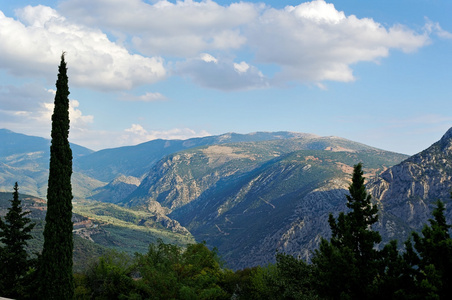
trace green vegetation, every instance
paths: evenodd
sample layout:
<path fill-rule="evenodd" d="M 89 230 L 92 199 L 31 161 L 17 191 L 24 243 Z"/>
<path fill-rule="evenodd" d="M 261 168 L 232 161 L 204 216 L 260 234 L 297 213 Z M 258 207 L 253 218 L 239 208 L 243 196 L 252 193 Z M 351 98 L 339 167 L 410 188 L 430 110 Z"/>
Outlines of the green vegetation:
<path fill-rule="evenodd" d="M 231 295 L 224 287 L 225 283 L 225 277 L 231 272 L 221 268 L 219 259 L 215 251 L 211 251 L 202 243 L 188 245 L 185 250 L 175 245 L 162 243 L 161 239 L 157 244 L 150 244 L 147 254 L 137 254 L 133 260 L 128 257 L 123 253 L 113 252 L 103 256 L 82 273 L 76 276 L 76 299 L 230 299 Z"/>
<path fill-rule="evenodd" d="M 177 245 L 169 238 L 167 243 L 161 239 L 150 243 L 146 252 L 131 254 L 132 248 L 127 252 L 91 247 L 95 244 L 76 235 L 74 251 L 84 253 L 77 258 L 84 260 L 84 266 L 77 269 L 74 278 L 74 299 L 277 299 L 450 299 L 452 295 L 450 286 L 452 265 L 452 239 L 449 232 L 451 225 L 446 223 L 444 203 L 437 201 L 433 217 L 420 233 L 413 233 L 411 238 L 406 241 L 404 251 L 398 250 L 396 241 L 392 241 L 379 251 L 375 246 L 381 241 L 379 234 L 370 228 L 377 220 L 377 211 L 365 189 L 362 165 L 358 164 L 354 169 L 347 199 L 349 211 L 340 213 L 337 217 L 330 215 L 329 222 L 332 233 L 331 240 L 323 239 L 310 264 L 301 259 L 282 253 L 276 254 L 276 264 L 233 271 L 225 268 L 215 249 L 210 251 L 204 243 Z M 78 203 L 79 212 L 91 217 L 100 216 L 96 223 L 106 230 L 112 230 L 103 235 L 105 239 L 128 229 L 131 235 L 124 238 L 123 243 L 145 244 L 146 240 L 139 241 L 139 233 L 148 230 L 159 230 L 141 225 L 143 220 L 150 217 L 150 213 L 130 210 L 111 204 L 91 202 Z M 19 299 L 36 299 L 36 288 L 41 282 L 33 270 L 33 260 L 26 260 L 26 273 L 19 279 L 7 276 L 7 280 L 16 281 L 10 286 L 21 287 L 21 292 L 14 295 Z M 25 204 L 32 209 L 30 214 L 37 214 L 41 209 L 40 201 L 26 198 Z M 94 221 L 76 214 L 77 222 Z M 0 210 L 4 210 L 4 197 L 0 194 Z M 16 188 L 14 198 L 19 199 Z M 35 226 L 42 227 L 43 221 Z"/>
<path fill-rule="evenodd" d="M 72 165 L 72 152 L 68 141 L 69 129 L 69 95 L 67 69 L 63 53 L 61 57 L 58 78 L 56 84 L 56 90 L 52 120 L 49 175 L 47 195 L 47 203 L 46 224 L 44 230 L 44 244 L 39 266 L 39 277 L 41 281 L 39 286 L 42 299 L 72 299 L 74 290 L 72 269 L 73 265 L 73 241 L 72 232 L 73 228 L 72 217 L 72 189 L 71 185 Z"/>
<path fill-rule="evenodd" d="M 378 251 L 374 248 L 381 240 L 380 234 L 370 228 L 378 220 L 377 207 L 371 204 L 371 196 L 367 194 L 364 184 L 364 179 L 362 169 L 362 164 L 357 164 L 354 169 L 352 180 L 349 189 L 350 195 L 347 195 L 347 207 L 351 210 L 346 214 L 342 211 L 336 220 L 331 213 L 329 217 L 329 224 L 333 234 L 329 242 L 323 238 L 312 260 L 317 278 L 318 289 L 323 297 L 338 299 L 346 295 L 352 299 L 360 299 L 371 298 L 375 293 L 374 281 L 378 273 Z"/>
<path fill-rule="evenodd" d="M 2 296 L 17 298 L 23 296 L 29 284 L 30 276 L 30 269 L 35 265 L 35 261 L 30 259 L 26 249 L 28 240 L 32 239 L 31 231 L 35 225 L 27 216 L 29 212 L 23 212 L 21 202 L 19 198 L 18 188 L 18 184 L 15 183 L 13 195 L 13 200 L 10 201 L 11 205 L 5 217 L 5 222 L 0 217 L 0 291 L 2 291 Z"/>

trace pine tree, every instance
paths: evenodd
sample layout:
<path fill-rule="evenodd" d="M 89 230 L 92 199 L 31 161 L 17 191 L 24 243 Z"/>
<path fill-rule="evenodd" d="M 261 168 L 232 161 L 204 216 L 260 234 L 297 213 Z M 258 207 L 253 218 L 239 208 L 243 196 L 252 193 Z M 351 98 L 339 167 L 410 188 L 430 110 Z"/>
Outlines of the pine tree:
<path fill-rule="evenodd" d="M 379 233 L 371 229 L 372 225 L 378 221 L 377 207 L 371 204 L 371 195 L 367 194 L 364 183 L 362 164 L 360 163 L 355 166 L 349 191 L 350 195 L 346 195 L 347 207 L 351 210 L 346 214 L 342 211 L 336 220 L 331 213 L 328 220 L 332 231 L 332 236 L 330 242 L 322 238 L 319 250 L 316 250 L 312 261 L 315 266 L 318 292 L 322 295 L 335 299 L 343 298 L 362 299 L 370 299 L 376 292 L 372 283 L 378 273 L 379 252 L 373 247 L 382 240 Z"/>
<path fill-rule="evenodd" d="M 69 131 L 69 95 L 67 69 L 63 53 L 61 57 L 57 82 L 52 122 L 49 175 L 47 195 L 47 206 L 46 223 L 44 231 L 44 245 L 40 263 L 40 298 L 45 299 L 72 299 L 74 291 L 73 274 L 72 270 L 73 262 L 73 248 L 72 197 L 71 177 L 72 173 L 72 153 L 68 139 Z"/>
<path fill-rule="evenodd" d="M 412 233 L 414 243 L 414 247 L 419 256 L 411 260 L 416 272 L 416 281 L 419 291 L 418 293 L 430 298 L 439 297 L 439 299 L 452 299 L 452 239 L 449 231 L 452 226 L 446 223 L 446 219 L 444 214 L 445 210 L 445 206 L 443 202 L 438 200 L 436 203 L 436 207 L 433 211 L 433 219 L 429 219 L 430 226 L 425 225 L 422 231 L 422 236 L 415 232 Z M 414 254 L 413 251 L 409 249 Z"/>
<path fill-rule="evenodd" d="M 22 281 L 30 266 L 30 261 L 26 249 L 28 240 L 33 239 L 30 233 L 35 225 L 26 215 L 31 212 L 27 211 L 23 212 L 20 199 L 19 200 L 18 185 L 16 181 L 14 188 L 13 200 L 10 200 L 11 205 L 5 217 L 5 222 L 0 217 L 0 242 L 4 244 L 0 249 L 0 287 L 1 295 L 15 298 L 19 297 L 23 285 Z"/>

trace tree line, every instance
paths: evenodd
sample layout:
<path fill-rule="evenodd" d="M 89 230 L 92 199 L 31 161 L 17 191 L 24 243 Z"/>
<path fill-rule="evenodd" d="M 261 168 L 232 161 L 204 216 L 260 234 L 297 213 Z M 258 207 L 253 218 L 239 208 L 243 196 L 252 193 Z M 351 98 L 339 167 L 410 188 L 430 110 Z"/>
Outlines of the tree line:
<path fill-rule="evenodd" d="M 72 191 L 70 181 L 72 170 L 72 155 L 68 140 L 69 126 L 68 81 L 63 53 L 59 69 L 54 112 L 52 118 L 52 136 L 46 221 L 43 252 L 32 259 L 26 251 L 27 241 L 33 237 L 29 234 L 34 225 L 22 209 L 18 191 L 18 183 L 14 185 L 13 199 L 4 220 L 0 219 L 0 296 L 18 299 L 452 299 L 452 239 L 450 233 L 451 225 L 446 223 L 444 203 L 438 200 L 432 217 L 420 233 L 413 232 L 400 250 L 396 240 L 391 241 L 380 250 L 381 235 L 371 227 L 378 221 L 378 207 L 371 202 L 371 197 L 366 191 L 361 163 L 355 165 L 349 190 L 346 196 L 348 211 L 342 212 L 335 218 L 331 213 L 328 220 L 332 234 L 330 239 L 322 238 L 318 249 L 313 252 L 311 262 L 282 253 L 276 253 L 276 263 L 233 271 L 225 267 L 216 250 L 211 250 L 203 243 L 191 244 L 184 249 L 178 246 L 160 242 L 149 245 L 149 252 L 131 257 L 124 253 L 110 252 L 93 261 L 83 272 L 73 274 L 72 267 L 73 238 L 72 233 Z"/>

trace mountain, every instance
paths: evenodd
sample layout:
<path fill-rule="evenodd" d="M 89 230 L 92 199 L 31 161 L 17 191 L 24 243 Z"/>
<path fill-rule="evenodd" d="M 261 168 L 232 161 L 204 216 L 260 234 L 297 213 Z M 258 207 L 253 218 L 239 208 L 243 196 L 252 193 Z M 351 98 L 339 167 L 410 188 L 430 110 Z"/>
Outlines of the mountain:
<path fill-rule="evenodd" d="M 320 235 L 325 236 L 329 235 L 328 212 L 345 210 L 345 196 L 354 163 L 363 162 L 367 176 L 377 175 L 408 156 L 385 151 L 336 137 L 325 137 L 307 136 L 302 138 L 253 142 L 232 143 L 199 147 L 175 153 L 164 158 L 155 164 L 136 190 L 121 202 L 126 206 L 145 209 L 154 213 L 165 214 L 172 219 L 178 221 L 192 233 L 197 240 L 205 240 L 209 246 L 216 246 L 230 268 L 240 268 L 267 263 L 274 260 L 275 249 L 304 256 L 318 245 Z"/>
<path fill-rule="evenodd" d="M 154 164 L 164 157 L 173 153 L 191 148 L 208 145 L 212 145 L 239 142 L 251 142 L 273 140 L 282 140 L 303 137 L 309 137 L 314 135 L 300 133 L 284 132 L 256 132 L 258 133 L 244 134 L 229 133 L 217 136 L 213 136 L 183 140 L 154 140 L 137 145 L 101 150 L 90 155 L 81 157 L 74 162 L 74 169 L 83 173 L 100 181 L 109 182 L 122 175 L 140 178 L 144 176 Z"/>
<path fill-rule="evenodd" d="M 0 167 L 0 190 L 5 191 L 11 190 L 15 182 L 19 182 L 22 192 L 41 197 L 45 197 L 47 190 L 48 171 L 50 155 L 50 140 L 42 138 L 16 133 L 6 129 L 0 129 Z M 105 184 L 97 180 L 88 177 L 75 171 L 73 175 L 74 197 L 84 197 L 90 194 L 91 190 Z M 94 151 L 75 144 L 71 144 L 74 159 L 92 154 Z"/>
<path fill-rule="evenodd" d="M 427 149 L 411 157 L 378 149 L 337 137 L 323 137 L 307 134 L 280 132 L 276 133 L 232 134 L 178 141 L 157 140 L 134 146 L 92 152 L 85 148 L 74 151 L 73 191 L 80 197 L 74 201 L 74 210 L 87 225 L 91 219 L 104 233 L 93 234 L 83 228 L 78 231 L 84 242 L 91 242 L 90 237 L 97 245 L 112 246 L 132 252 L 136 244 L 141 250 L 149 240 L 145 236 L 157 236 L 154 230 L 175 234 L 174 241 L 205 240 L 209 246 L 216 247 L 229 266 L 235 269 L 271 262 L 277 250 L 309 259 L 311 251 L 317 247 L 321 237 L 329 237 L 328 214 L 347 210 L 345 197 L 354 163 L 363 162 L 368 189 L 380 211 L 379 221 L 375 228 L 381 232 L 384 243 L 394 238 L 403 242 L 412 230 L 419 230 L 431 216 L 433 202 L 440 199 L 446 203 L 446 215 L 448 222 L 452 221 L 452 207 L 450 197 L 452 173 L 452 128 L 440 140 Z M 32 142 L 26 136 L 16 140 L 23 147 L 5 146 L 0 157 L 0 187 L 9 191 L 17 179 L 22 191 L 35 195 L 45 195 L 47 160 L 48 146 L 39 138 Z M 3 136 L 12 132 L 0 131 L 1 142 L 8 141 Z"/>
<path fill-rule="evenodd" d="M 404 221 L 412 229 L 419 230 L 432 216 L 431 214 L 434 202 L 440 200 L 446 203 L 446 208 L 445 215 L 450 224 L 452 220 L 452 207 L 451 202 L 452 180 L 452 127 L 444 135 L 440 140 L 425 150 L 409 158 L 387 170 L 369 182 L 368 188 L 376 199 L 381 203 L 381 208 L 384 212 Z"/>

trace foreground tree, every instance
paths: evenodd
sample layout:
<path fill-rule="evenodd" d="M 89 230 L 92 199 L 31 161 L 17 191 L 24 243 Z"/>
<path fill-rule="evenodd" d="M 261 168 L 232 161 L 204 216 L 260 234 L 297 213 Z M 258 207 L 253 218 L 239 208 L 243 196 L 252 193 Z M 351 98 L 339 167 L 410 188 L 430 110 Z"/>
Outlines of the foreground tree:
<path fill-rule="evenodd" d="M 415 232 L 411 233 L 414 241 L 414 250 L 410 239 L 406 243 L 406 257 L 412 268 L 410 271 L 412 272 L 416 288 L 406 292 L 411 292 L 416 295 L 419 299 L 452 299 L 452 239 L 449 231 L 452 226 L 447 223 L 444 213 L 445 207 L 444 203 L 438 200 L 436 203 L 436 207 L 433 211 L 433 219 L 429 219 L 430 226 L 425 225 L 422 231 L 422 235 Z"/>
<path fill-rule="evenodd" d="M 4 246 L 0 247 L 0 286 L 1 296 L 5 296 L 13 298 L 20 298 L 25 284 L 24 278 L 31 266 L 31 262 L 26 251 L 27 243 L 32 237 L 30 233 L 35 225 L 26 215 L 30 213 L 29 211 L 23 212 L 20 199 L 19 200 L 18 185 L 16 181 L 14 188 L 13 200 L 10 200 L 11 205 L 5 217 L 5 222 L 0 217 L 0 241 Z"/>
<path fill-rule="evenodd" d="M 376 287 L 373 283 L 379 271 L 379 252 L 373 247 L 381 241 L 381 235 L 370 227 L 378 221 L 377 207 L 371 204 L 371 195 L 367 194 L 364 183 L 362 163 L 355 165 L 349 192 L 347 196 L 347 207 L 351 210 L 346 214 L 341 212 L 336 220 L 331 213 L 328 220 L 332 231 L 332 236 L 330 241 L 322 239 L 319 250 L 316 250 L 312 261 L 315 268 L 317 290 L 320 295 L 333 299 L 371 299 L 377 292 Z"/>
<path fill-rule="evenodd" d="M 73 276 L 72 271 L 73 241 L 72 232 L 73 228 L 72 217 L 72 190 L 71 186 L 72 164 L 72 153 L 68 139 L 69 131 L 69 97 L 67 70 L 63 52 L 61 59 L 58 77 L 56 84 L 56 92 L 54 104 L 54 111 L 52 117 L 52 122 L 49 175 L 47 195 L 47 206 L 46 223 L 44 231 L 44 245 L 40 265 L 40 298 L 45 299 L 72 299 L 74 290 Z"/>

